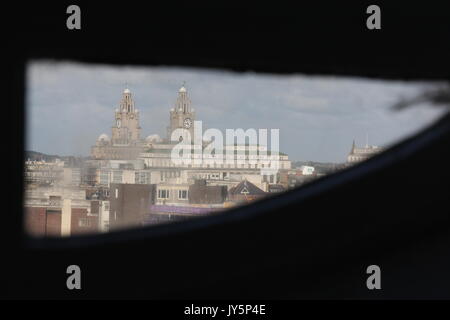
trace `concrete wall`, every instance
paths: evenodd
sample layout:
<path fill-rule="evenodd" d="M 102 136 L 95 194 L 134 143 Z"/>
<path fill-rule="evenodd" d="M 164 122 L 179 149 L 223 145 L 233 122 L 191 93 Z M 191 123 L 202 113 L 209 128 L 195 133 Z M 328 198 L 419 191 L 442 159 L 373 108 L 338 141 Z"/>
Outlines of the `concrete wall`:
<path fill-rule="evenodd" d="M 136 184 L 111 184 L 110 193 L 110 217 L 109 222 L 110 226 L 110 230 L 115 229 L 119 229 L 129 227 L 141 226 L 142 224 L 143 218 L 149 209 L 150 205 L 153 204 L 155 195 L 156 187 L 155 185 Z"/>

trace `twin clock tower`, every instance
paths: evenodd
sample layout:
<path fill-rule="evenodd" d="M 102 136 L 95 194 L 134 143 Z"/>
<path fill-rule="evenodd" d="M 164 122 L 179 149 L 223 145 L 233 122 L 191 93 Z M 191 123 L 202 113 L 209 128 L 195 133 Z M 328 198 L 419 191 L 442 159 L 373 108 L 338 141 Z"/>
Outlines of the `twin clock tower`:
<path fill-rule="evenodd" d="M 116 109 L 112 129 L 112 135 L 110 140 L 107 134 L 101 134 L 97 140 L 95 145 L 91 147 L 91 157 L 96 160 L 107 159 L 125 159 L 130 160 L 137 159 L 140 153 L 144 151 L 146 140 L 142 139 L 140 135 L 141 129 L 139 122 L 140 115 L 138 110 L 135 107 L 133 98 L 128 88 L 123 91 L 123 95 L 118 108 Z M 195 113 L 191 106 L 191 102 L 188 97 L 186 88 L 183 85 L 179 90 L 177 99 L 174 107 L 170 111 L 170 124 L 167 128 L 167 138 L 165 142 L 170 142 L 171 136 L 173 131 L 180 128 L 185 129 L 179 136 L 175 137 L 175 143 L 187 139 L 187 132 L 190 132 L 191 141 L 193 141 Z"/>
<path fill-rule="evenodd" d="M 191 108 L 191 102 L 187 95 L 187 91 L 184 84 L 179 90 L 177 99 L 174 107 L 170 111 L 170 124 L 167 128 L 167 140 L 170 141 L 171 137 L 173 131 L 180 128 L 185 129 L 190 132 L 191 141 L 193 141 L 194 130 L 195 112 L 193 108 Z M 180 136 L 176 138 L 176 142 L 187 138 L 183 134 L 182 133 Z"/>
<path fill-rule="evenodd" d="M 123 96 L 118 109 L 116 109 L 115 114 L 115 122 L 112 128 L 112 141 L 113 145 L 128 145 L 136 143 L 140 140 L 140 132 L 141 128 L 139 124 L 139 111 L 135 109 L 134 102 L 132 98 L 131 93 L 129 89 L 124 89 Z"/>

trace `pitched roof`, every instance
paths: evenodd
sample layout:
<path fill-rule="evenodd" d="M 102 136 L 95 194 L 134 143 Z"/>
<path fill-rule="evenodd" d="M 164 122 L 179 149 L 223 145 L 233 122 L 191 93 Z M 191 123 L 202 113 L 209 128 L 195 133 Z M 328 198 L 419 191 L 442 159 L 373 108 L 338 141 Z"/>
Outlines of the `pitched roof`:
<path fill-rule="evenodd" d="M 261 195 L 265 194 L 265 192 L 252 183 L 246 180 L 244 180 L 237 185 L 229 190 L 230 195 L 236 195 L 240 194 L 245 195 Z"/>

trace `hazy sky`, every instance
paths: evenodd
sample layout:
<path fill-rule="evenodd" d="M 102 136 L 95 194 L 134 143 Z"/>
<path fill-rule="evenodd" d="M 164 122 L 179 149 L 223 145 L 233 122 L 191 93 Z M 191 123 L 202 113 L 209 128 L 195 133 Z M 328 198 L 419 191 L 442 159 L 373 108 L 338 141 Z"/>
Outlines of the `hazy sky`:
<path fill-rule="evenodd" d="M 45 61 L 29 63 L 27 79 L 27 149 L 50 154 L 69 155 L 89 155 L 90 147 L 101 133 L 111 134 L 115 109 L 118 105 L 127 82 L 141 115 L 142 138 L 154 133 L 164 137 L 169 120 L 169 111 L 176 99 L 179 88 L 184 80 L 198 120 L 202 120 L 204 128 L 217 128 L 223 131 L 227 128 L 256 128 L 280 128 L 280 150 L 288 154 L 292 160 L 305 160 L 339 162 L 345 161 L 353 140 L 359 145 L 365 145 L 367 133 L 370 144 L 386 146 L 414 132 L 430 123 L 442 113 L 444 109 L 421 105 L 400 112 L 392 111 L 391 106 L 400 99 L 414 96 L 427 87 L 426 83 L 376 80 L 354 78 L 295 75 L 281 76 L 252 73 L 236 73 L 216 70 L 158 67 L 124 67 Z"/>

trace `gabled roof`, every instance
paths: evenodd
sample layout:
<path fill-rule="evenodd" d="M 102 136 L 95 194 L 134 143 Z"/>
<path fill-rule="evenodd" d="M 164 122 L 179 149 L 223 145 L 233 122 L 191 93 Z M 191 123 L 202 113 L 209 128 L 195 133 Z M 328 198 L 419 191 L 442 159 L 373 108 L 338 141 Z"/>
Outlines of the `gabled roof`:
<path fill-rule="evenodd" d="M 261 195 L 265 194 L 265 192 L 252 183 L 246 180 L 244 180 L 237 185 L 229 190 L 229 194 L 232 195 L 240 195 L 238 194 L 245 195 Z"/>

